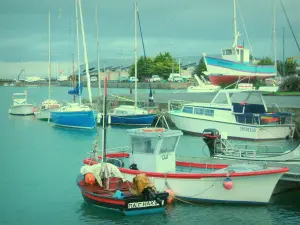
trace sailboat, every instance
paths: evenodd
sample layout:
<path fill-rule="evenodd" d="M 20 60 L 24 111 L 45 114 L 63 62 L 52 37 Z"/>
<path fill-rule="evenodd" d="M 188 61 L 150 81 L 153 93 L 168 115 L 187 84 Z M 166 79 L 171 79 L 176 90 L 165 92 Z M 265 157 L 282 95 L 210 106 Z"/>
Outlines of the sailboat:
<path fill-rule="evenodd" d="M 207 70 L 205 74 L 209 76 L 211 83 L 215 85 L 226 84 L 231 84 L 238 80 L 242 78 L 248 77 L 251 81 L 256 78 L 263 79 L 274 77 L 277 73 L 276 67 L 273 65 L 263 66 L 252 64 L 251 61 L 250 50 L 243 47 L 245 46 L 238 45 L 238 37 L 241 35 L 237 31 L 236 18 L 236 0 L 233 0 L 234 10 L 234 41 L 232 47 L 222 50 L 222 58 L 219 58 L 208 56 L 204 52 L 203 55 L 204 60 Z"/>
<path fill-rule="evenodd" d="M 49 120 L 51 119 L 51 115 L 50 112 L 61 107 L 57 100 L 55 100 L 51 99 L 51 56 L 50 37 L 50 20 L 51 22 L 50 11 L 48 14 L 48 83 L 49 81 L 48 88 L 48 99 L 44 100 L 40 105 L 35 111 L 34 113 L 37 119 L 44 120 Z"/>
<path fill-rule="evenodd" d="M 92 108 L 92 99 L 90 83 L 90 79 L 88 63 L 86 46 L 84 28 L 83 20 L 82 15 L 81 0 L 75 0 L 76 20 L 77 45 L 78 69 L 78 85 L 74 89 L 72 93 L 69 90 L 69 94 L 78 94 L 79 96 L 79 103 L 69 103 L 66 105 L 55 111 L 51 112 L 51 116 L 53 121 L 55 125 L 60 126 L 72 128 L 91 129 L 96 128 L 96 123 L 97 113 Z M 79 11 L 81 22 L 81 29 L 83 42 L 85 63 L 86 67 L 87 86 L 90 106 L 84 105 L 81 102 L 81 89 L 82 91 L 81 82 L 80 71 L 79 48 L 79 44 L 78 23 L 78 8 L 79 6 Z"/>
<path fill-rule="evenodd" d="M 94 165 L 85 165 L 81 167 L 79 176 L 77 178 L 77 184 L 85 201 L 93 205 L 126 215 L 135 215 L 155 213 L 164 212 L 169 197 L 169 193 L 165 191 L 157 192 L 155 187 L 150 180 L 145 174 L 140 174 L 134 177 L 131 182 L 122 175 L 117 166 L 106 161 L 106 127 L 107 121 L 103 120 L 102 147 L 102 152 L 101 163 Z M 107 115 L 107 77 L 105 77 L 104 84 L 103 109 L 104 117 Z M 95 155 L 98 155 L 97 142 L 94 149 Z"/>
<path fill-rule="evenodd" d="M 135 3 L 135 19 L 134 17 L 135 23 L 135 36 L 134 41 L 135 63 L 135 97 L 134 106 L 128 105 L 120 105 L 120 106 L 113 109 L 112 110 L 109 114 L 109 118 L 110 124 L 129 125 L 151 125 L 157 115 L 157 114 L 153 112 L 153 110 L 148 111 L 142 108 L 138 107 L 137 102 L 137 3 Z M 152 98 L 152 94 L 151 92 L 149 97 Z"/>

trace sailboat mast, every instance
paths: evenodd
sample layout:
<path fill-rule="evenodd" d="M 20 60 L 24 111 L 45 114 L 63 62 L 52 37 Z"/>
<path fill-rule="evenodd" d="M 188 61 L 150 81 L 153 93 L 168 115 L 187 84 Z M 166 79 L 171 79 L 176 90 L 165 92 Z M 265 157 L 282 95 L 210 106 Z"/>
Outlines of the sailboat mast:
<path fill-rule="evenodd" d="M 135 1 L 135 8 L 134 12 L 135 11 L 134 15 L 135 25 L 135 35 L 134 42 L 135 62 L 135 106 L 137 109 L 137 4 Z"/>
<path fill-rule="evenodd" d="M 233 23 L 234 27 L 234 42 L 233 47 L 234 49 L 237 45 L 237 35 L 238 37 L 237 28 L 236 13 L 236 0 L 233 0 L 233 7 L 234 11 L 233 20 L 234 25 Z"/>
<path fill-rule="evenodd" d="M 50 19 L 51 21 L 50 10 L 48 13 L 48 87 L 49 85 L 48 90 L 48 99 L 51 99 L 51 51 L 50 40 L 51 42 L 50 35 Z"/>
<path fill-rule="evenodd" d="M 74 90 L 76 87 L 76 80 L 74 68 L 74 54 L 72 54 L 72 71 L 73 85 Z M 73 95 L 73 100 L 74 104 L 76 100 L 76 96 L 74 93 Z"/>
<path fill-rule="evenodd" d="M 82 38 L 83 40 L 84 54 L 86 69 L 87 84 L 88 94 L 89 98 L 90 106 L 92 106 L 92 97 L 90 81 L 89 67 L 88 62 L 87 52 L 86 48 L 86 44 L 84 28 L 83 18 L 82 13 L 81 0 L 78 0 L 79 5 L 79 9 L 81 24 Z"/>
<path fill-rule="evenodd" d="M 283 74 L 282 74 L 284 78 L 285 76 L 285 65 L 286 67 L 285 62 L 285 50 L 284 35 L 284 27 L 282 27 L 283 33 L 283 38 L 282 36 L 283 40 L 282 38 L 283 44 L 283 53 L 282 58 L 283 56 L 282 63 L 282 68 Z"/>
<path fill-rule="evenodd" d="M 57 62 L 56 75 L 56 81 L 58 79 L 59 71 L 58 60 Z"/>
<path fill-rule="evenodd" d="M 106 126 L 107 120 L 106 122 L 107 112 L 107 85 L 108 87 L 107 77 L 105 77 L 104 80 L 104 88 L 103 105 L 103 124 L 102 141 L 102 166 L 105 161 L 106 163 Z"/>
<path fill-rule="evenodd" d="M 79 103 L 81 106 L 81 92 L 80 94 L 81 87 L 80 89 L 81 85 L 81 78 L 80 69 L 81 71 L 80 66 L 80 56 L 79 41 L 79 37 L 78 20 L 78 13 L 77 0 L 75 0 L 75 5 L 76 21 L 76 31 L 77 47 L 77 64 L 78 78 L 79 94 Z"/>
<path fill-rule="evenodd" d="M 101 73 L 100 67 L 100 63 L 99 48 L 99 41 L 98 26 L 98 7 L 96 4 L 96 30 L 97 46 L 97 61 L 98 65 L 97 63 L 98 71 L 98 88 L 99 98 L 102 94 L 101 93 L 101 82 L 100 71 Z"/>
<path fill-rule="evenodd" d="M 275 0 L 273 0 L 273 36 L 274 42 L 273 40 L 274 44 L 274 63 L 276 71 L 276 76 L 277 74 L 277 57 L 276 42 L 276 9 Z"/>

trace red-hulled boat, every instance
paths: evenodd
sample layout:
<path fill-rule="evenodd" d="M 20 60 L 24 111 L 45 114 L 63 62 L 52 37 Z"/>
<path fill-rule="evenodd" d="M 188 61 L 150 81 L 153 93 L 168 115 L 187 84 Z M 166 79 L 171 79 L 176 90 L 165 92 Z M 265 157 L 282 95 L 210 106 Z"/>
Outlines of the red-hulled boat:
<path fill-rule="evenodd" d="M 127 215 L 134 215 L 154 213 L 163 212 L 165 208 L 169 194 L 168 192 L 157 192 L 155 186 L 153 185 L 145 174 L 140 174 L 134 177 L 131 182 L 124 178 L 117 166 L 106 162 L 106 125 L 107 121 L 104 120 L 103 125 L 103 133 L 102 142 L 103 146 L 102 151 L 102 162 L 94 165 L 85 165 L 81 167 L 80 174 L 77 179 L 77 184 L 85 201 L 90 204 L 115 211 Z M 104 119 L 107 114 L 107 78 L 105 78 L 104 111 Z M 97 143 L 94 147 L 98 147 Z"/>

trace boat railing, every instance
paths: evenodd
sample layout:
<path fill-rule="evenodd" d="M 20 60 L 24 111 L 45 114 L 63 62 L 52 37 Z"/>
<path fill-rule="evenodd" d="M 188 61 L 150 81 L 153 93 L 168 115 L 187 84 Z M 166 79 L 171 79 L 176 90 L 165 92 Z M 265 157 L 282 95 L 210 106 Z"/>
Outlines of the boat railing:
<path fill-rule="evenodd" d="M 268 117 L 268 115 L 265 115 L 253 113 L 244 113 L 244 109 L 242 113 L 234 112 L 233 113 L 235 116 L 237 122 L 240 123 L 246 124 L 265 125 L 277 124 L 284 125 L 282 124 L 289 125 L 293 125 L 293 120 L 292 115 L 290 115 L 280 114 L 280 113 L 274 117 L 271 115 L 270 114 L 270 118 L 274 119 L 269 121 L 264 119 L 263 117 Z"/>
<path fill-rule="evenodd" d="M 184 104 L 192 103 L 190 101 L 178 100 L 169 100 L 168 103 L 168 111 L 179 110 L 181 109 Z"/>
<path fill-rule="evenodd" d="M 241 148 L 241 147 L 245 149 L 248 149 L 248 151 L 250 146 L 250 149 L 256 148 L 257 151 L 261 151 L 264 150 L 268 152 L 270 152 L 270 150 L 273 150 L 273 152 L 283 152 L 283 150 L 282 146 L 278 146 L 263 144 L 256 145 L 246 144 L 235 144 L 234 143 L 233 148 Z M 274 151 L 275 150 L 277 151 Z"/>
<path fill-rule="evenodd" d="M 215 154 L 219 154 L 219 153 L 227 155 L 235 156 L 240 157 L 252 157 L 256 158 L 258 153 L 261 156 L 268 156 L 281 155 L 286 153 L 285 151 L 284 153 L 282 146 L 276 146 L 260 144 L 260 145 L 239 144 L 232 144 L 223 138 L 222 140 L 218 140 L 215 150 Z M 278 149 L 276 150 L 274 152 L 274 149 Z"/>
<path fill-rule="evenodd" d="M 131 147 L 129 146 L 122 146 L 120 147 L 113 148 L 107 149 L 106 148 L 106 152 L 107 154 L 114 153 L 129 153 L 131 149 Z M 98 154 L 100 157 L 102 153 L 102 150 L 97 150 L 99 151 L 92 150 L 94 151 L 88 152 L 88 153 L 90 157 L 92 157 L 96 154 Z"/>
<path fill-rule="evenodd" d="M 279 106 L 275 103 L 271 103 L 273 104 L 271 106 L 275 108 L 277 108 L 278 112 L 281 112 L 281 110 Z"/>

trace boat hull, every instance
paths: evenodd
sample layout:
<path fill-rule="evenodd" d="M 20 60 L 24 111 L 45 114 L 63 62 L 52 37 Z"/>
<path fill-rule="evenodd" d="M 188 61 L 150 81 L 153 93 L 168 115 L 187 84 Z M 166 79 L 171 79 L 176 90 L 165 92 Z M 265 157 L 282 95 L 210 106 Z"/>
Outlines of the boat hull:
<path fill-rule="evenodd" d="M 29 115 L 33 115 L 34 113 L 34 106 L 31 104 L 24 104 L 20 105 L 12 106 L 9 108 L 9 114 L 16 115 L 20 115 L 24 116 Z"/>
<path fill-rule="evenodd" d="M 151 179 L 158 191 L 163 190 L 167 188 L 172 190 L 177 198 L 195 202 L 211 202 L 222 203 L 245 204 L 268 204 L 276 185 L 283 173 L 270 174 L 251 176 L 230 177 L 233 183 L 232 189 L 228 190 L 223 187 L 224 177 L 212 177 L 196 179 L 180 178 L 168 178 L 164 177 L 164 174 L 153 176 L 149 172 L 145 174 Z M 133 179 L 134 175 L 128 170 L 120 169 L 120 170 L 127 180 Z"/>
<path fill-rule="evenodd" d="M 155 114 L 143 114 L 139 115 L 129 115 L 125 116 L 115 115 L 108 115 L 111 117 L 111 121 L 110 124 L 121 125 L 151 125 L 157 115 Z"/>
<path fill-rule="evenodd" d="M 293 125 L 275 124 L 277 125 L 251 125 L 238 123 L 234 123 L 218 121 L 208 120 L 196 118 L 191 118 L 184 116 L 179 115 L 174 112 L 169 112 L 171 120 L 176 126 L 176 127 L 184 132 L 194 135 L 199 135 L 201 136 L 204 129 L 213 128 L 217 129 L 221 132 L 228 132 L 228 138 L 232 139 L 253 140 L 257 141 L 266 140 L 270 140 L 283 139 L 290 135 L 294 132 L 295 126 Z"/>
<path fill-rule="evenodd" d="M 122 200 L 109 198 L 101 198 L 92 195 L 83 191 L 82 190 L 82 195 L 84 200 L 89 204 L 106 209 L 115 211 L 128 216 L 135 215 L 147 214 L 158 213 L 164 212 L 166 204 L 166 200 L 167 199 L 163 200 L 163 205 L 161 206 L 140 208 L 140 209 L 135 208 L 131 208 L 130 203 L 138 202 L 141 200 L 132 201 L 130 202 Z M 151 202 L 153 201 L 148 201 Z"/>
<path fill-rule="evenodd" d="M 253 82 L 255 78 L 258 78 L 263 80 L 269 78 L 273 76 L 268 76 L 246 75 L 240 75 L 238 72 L 237 75 L 209 75 L 209 78 L 210 82 L 214 84 L 214 85 L 231 84 L 238 81 L 238 80 L 242 80 L 244 82 L 249 82 L 247 81 Z"/>
<path fill-rule="evenodd" d="M 37 111 L 34 113 L 37 119 L 42 120 L 48 120 L 50 119 L 51 121 L 51 111 L 53 111 L 53 108 L 52 110 L 50 109 L 43 109 L 45 110 L 41 110 Z"/>
<path fill-rule="evenodd" d="M 97 115 L 94 111 L 90 110 L 92 111 L 81 111 L 63 112 L 59 112 L 55 111 L 51 112 L 51 116 L 52 120 L 56 126 L 60 126 L 72 128 L 88 129 L 92 129 L 96 127 L 96 123 Z"/>

